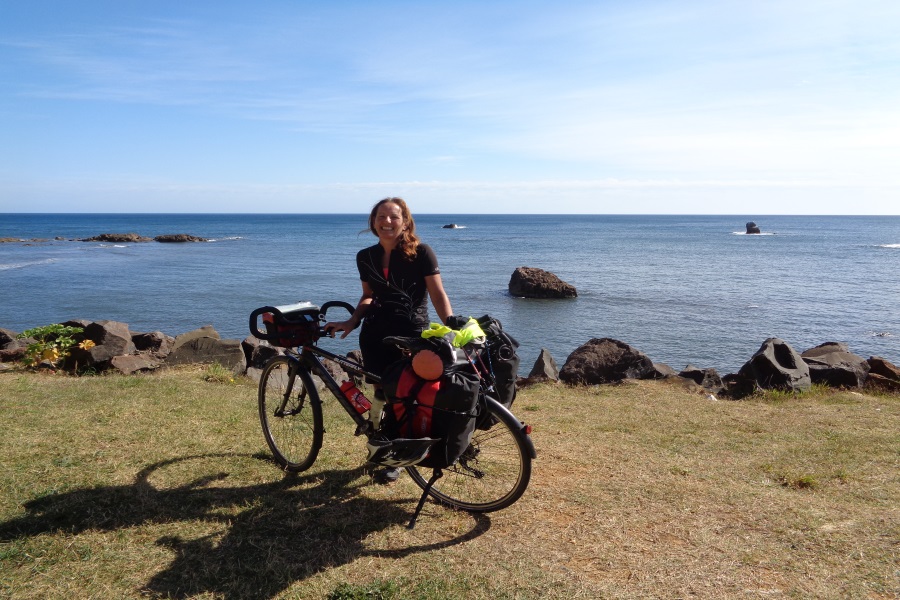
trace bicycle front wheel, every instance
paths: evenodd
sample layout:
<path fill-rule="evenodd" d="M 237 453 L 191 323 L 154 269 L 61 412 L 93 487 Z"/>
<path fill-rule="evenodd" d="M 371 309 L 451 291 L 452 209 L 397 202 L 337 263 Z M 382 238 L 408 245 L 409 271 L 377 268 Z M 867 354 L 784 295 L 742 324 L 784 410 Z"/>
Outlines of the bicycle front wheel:
<path fill-rule="evenodd" d="M 476 429 L 469 446 L 455 464 L 443 470 L 443 477 L 435 482 L 429 493 L 434 499 L 443 504 L 470 512 L 482 513 L 500 510 L 509 506 L 518 500 L 525 491 L 530 480 L 533 447 L 520 422 L 507 410 L 495 400 L 488 396 L 486 403 L 487 413 L 497 422 L 487 431 Z M 417 485 L 424 490 L 430 477 L 430 469 L 411 466 L 406 469 Z"/>
<path fill-rule="evenodd" d="M 308 370 L 295 359 L 284 356 L 278 356 L 271 360 L 264 369 L 260 380 L 258 397 L 260 421 L 266 441 L 276 460 L 285 471 L 298 472 L 306 470 L 314 463 L 322 444 L 324 430 L 321 401 Z"/>

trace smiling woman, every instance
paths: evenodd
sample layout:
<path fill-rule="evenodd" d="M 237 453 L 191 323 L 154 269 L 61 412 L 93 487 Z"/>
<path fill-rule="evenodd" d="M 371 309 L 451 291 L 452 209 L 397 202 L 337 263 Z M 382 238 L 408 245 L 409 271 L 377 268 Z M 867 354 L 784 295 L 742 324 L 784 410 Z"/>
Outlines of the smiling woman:
<path fill-rule="evenodd" d="M 359 339 L 366 369 L 380 375 L 389 364 L 400 358 L 399 350 L 385 347 L 382 341 L 386 336 L 418 336 L 429 324 L 427 301 L 430 299 L 441 322 L 445 322 L 452 312 L 450 301 L 444 289 L 436 256 L 430 246 L 420 242 L 415 229 L 415 222 L 404 199 L 391 197 L 379 201 L 371 210 L 368 222 L 370 231 L 378 237 L 378 243 L 359 252 L 356 257 L 363 293 L 354 312 L 347 321 L 327 324 L 325 328 L 332 332 L 341 332 L 344 338 L 362 322 L 364 324 Z"/>

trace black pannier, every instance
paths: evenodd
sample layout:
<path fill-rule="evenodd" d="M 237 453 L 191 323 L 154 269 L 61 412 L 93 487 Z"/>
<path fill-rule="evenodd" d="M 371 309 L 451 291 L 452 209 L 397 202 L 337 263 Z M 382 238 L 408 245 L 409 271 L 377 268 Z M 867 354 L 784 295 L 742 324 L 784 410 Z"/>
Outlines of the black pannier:
<path fill-rule="evenodd" d="M 481 352 L 481 361 L 494 378 L 493 384 L 498 401 L 507 408 L 511 408 L 516 396 L 516 383 L 520 360 L 516 351 L 519 344 L 513 337 L 503 330 L 500 321 L 488 315 L 476 319 L 486 336 L 486 347 Z"/>

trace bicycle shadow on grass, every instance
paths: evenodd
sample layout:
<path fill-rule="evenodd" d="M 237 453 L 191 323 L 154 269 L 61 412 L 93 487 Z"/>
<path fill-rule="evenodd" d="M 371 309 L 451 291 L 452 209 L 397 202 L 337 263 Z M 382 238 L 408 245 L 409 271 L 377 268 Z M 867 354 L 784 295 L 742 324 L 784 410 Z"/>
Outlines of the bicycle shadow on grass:
<path fill-rule="evenodd" d="M 402 557 L 456 545 L 476 538 L 490 529 L 490 519 L 484 515 L 472 515 L 473 527 L 465 534 L 450 540 L 389 550 L 368 549 L 364 542 L 370 534 L 408 522 L 412 514 L 409 500 L 380 500 L 363 497 L 359 491 L 370 483 L 363 475 L 363 468 L 321 471 L 309 474 L 288 475 L 276 482 L 242 485 L 229 480 L 232 474 L 222 468 L 222 459 L 271 461 L 262 455 L 206 454 L 172 459 L 148 466 L 137 475 L 134 484 L 81 489 L 37 498 L 25 503 L 26 515 L 0 523 L 0 541 L 6 542 L 47 533 L 78 534 L 89 530 L 112 531 L 149 524 L 169 526 L 177 533 L 156 539 L 156 543 L 171 549 L 175 555 L 169 566 L 153 575 L 140 592 L 154 596 L 182 598 L 208 593 L 221 598 L 269 599 L 293 584 L 325 570 L 351 562 L 362 556 Z M 179 482 L 178 467 L 195 460 L 211 460 L 206 474 L 198 476 L 196 468 L 187 470 L 191 480 Z M 166 477 L 164 472 L 175 470 L 174 476 Z M 178 534 L 181 523 L 186 532 Z"/>

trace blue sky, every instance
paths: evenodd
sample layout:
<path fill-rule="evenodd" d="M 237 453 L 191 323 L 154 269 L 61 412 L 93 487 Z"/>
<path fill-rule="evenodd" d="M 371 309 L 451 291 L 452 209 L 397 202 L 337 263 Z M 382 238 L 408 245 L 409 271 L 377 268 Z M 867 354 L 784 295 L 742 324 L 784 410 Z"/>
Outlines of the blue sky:
<path fill-rule="evenodd" d="M 0 212 L 364 212 L 380 197 L 400 194 L 423 213 L 900 214 L 900 2 L 878 0 L 499 2 L 309 2 L 59 1 L 9 0 L 0 6 Z"/>

